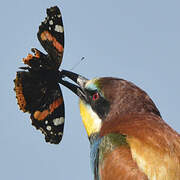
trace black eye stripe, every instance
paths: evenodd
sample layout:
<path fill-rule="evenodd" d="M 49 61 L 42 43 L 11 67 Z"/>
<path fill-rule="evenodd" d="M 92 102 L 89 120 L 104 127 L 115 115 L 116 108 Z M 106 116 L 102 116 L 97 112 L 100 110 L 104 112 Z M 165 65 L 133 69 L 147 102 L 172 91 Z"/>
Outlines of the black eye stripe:
<path fill-rule="evenodd" d="M 85 90 L 86 92 L 89 96 L 93 96 L 94 94 L 99 93 L 97 90 Z"/>

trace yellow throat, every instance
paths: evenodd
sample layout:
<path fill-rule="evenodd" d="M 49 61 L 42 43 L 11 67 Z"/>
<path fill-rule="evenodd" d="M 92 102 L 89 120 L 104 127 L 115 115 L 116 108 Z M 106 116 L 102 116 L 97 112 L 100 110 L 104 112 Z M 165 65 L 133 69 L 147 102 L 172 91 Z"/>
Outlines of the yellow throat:
<path fill-rule="evenodd" d="M 101 120 L 98 116 L 92 109 L 90 106 L 90 105 L 85 104 L 84 102 L 80 100 L 79 107 L 80 105 L 80 112 L 82 119 L 84 125 L 88 135 L 89 136 L 94 133 L 96 133 L 100 131 L 102 121 Z"/>

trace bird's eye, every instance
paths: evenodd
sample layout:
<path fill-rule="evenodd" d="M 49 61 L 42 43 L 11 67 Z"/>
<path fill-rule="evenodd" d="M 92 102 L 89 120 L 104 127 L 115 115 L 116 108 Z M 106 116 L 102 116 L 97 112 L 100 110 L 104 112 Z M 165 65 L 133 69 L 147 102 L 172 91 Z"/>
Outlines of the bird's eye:
<path fill-rule="evenodd" d="M 99 99 L 99 95 L 96 91 L 95 95 L 94 93 L 92 97 L 93 101 L 95 101 Z"/>

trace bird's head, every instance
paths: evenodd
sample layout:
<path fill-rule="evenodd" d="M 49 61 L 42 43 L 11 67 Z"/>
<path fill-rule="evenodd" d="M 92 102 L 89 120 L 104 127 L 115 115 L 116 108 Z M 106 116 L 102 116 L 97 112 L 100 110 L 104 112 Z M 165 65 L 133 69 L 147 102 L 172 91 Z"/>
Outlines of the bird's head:
<path fill-rule="evenodd" d="M 101 128 L 104 121 L 110 121 L 110 120 L 123 115 L 131 113 L 152 113 L 160 116 L 160 114 L 154 103 L 146 93 L 132 83 L 122 79 L 114 78 L 110 77 L 96 78 L 89 80 L 82 76 L 75 73 L 68 71 L 64 70 L 60 72 L 64 76 L 69 78 L 74 81 L 77 85 L 71 83 L 67 81 L 62 80 L 60 83 L 67 87 L 77 95 L 80 99 L 80 113 L 89 138 L 93 133 L 99 133 Z"/>

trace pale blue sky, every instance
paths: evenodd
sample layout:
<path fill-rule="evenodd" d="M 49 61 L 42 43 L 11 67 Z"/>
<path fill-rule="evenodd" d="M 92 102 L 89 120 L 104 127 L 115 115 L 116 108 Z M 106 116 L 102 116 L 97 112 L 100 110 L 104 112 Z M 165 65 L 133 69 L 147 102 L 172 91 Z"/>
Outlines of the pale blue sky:
<path fill-rule="evenodd" d="M 1 93 L 0 110 L 1 114 L 0 153 L 0 179 L 9 180 L 47 180 L 51 179 L 66 180 L 88 180 L 92 179 L 90 167 L 89 150 L 89 144 L 86 133 L 80 118 L 78 104 L 78 98 L 67 89 L 63 88 L 63 92 L 66 108 L 66 118 L 64 136 L 62 142 L 58 145 L 52 145 L 45 143 L 43 135 L 32 126 L 28 115 L 21 112 L 16 103 L 13 80 L 18 67 L 23 65 L 21 59 L 27 55 L 30 51 L 31 47 L 35 47 L 42 50 L 36 36 L 39 25 L 46 15 L 46 8 L 56 5 L 60 7 L 63 17 L 65 32 L 65 52 L 63 60 L 62 68 L 69 69 L 80 60 L 83 55 L 86 59 L 74 71 L 90 78 L 102 76 L 109 76 L 120 77 L 131 81 L 145 90 L 151 97 L 159 109 L 165 121 L 180 133 L 180 94 L 180 69 L 180 13 L 179 9 L 180 5 L 180 1 L 154 0 L 149 1 L 141 0 L 130 1 L 114 0 L 93 0 L 89 1 L 83 0 L 33 0 L 29 1 L 19 0 L 13 1 L 11 0 L 1 1 L 0 12 L 1 31 L 0 56 L 1 62 L 0 71 Z"/>

